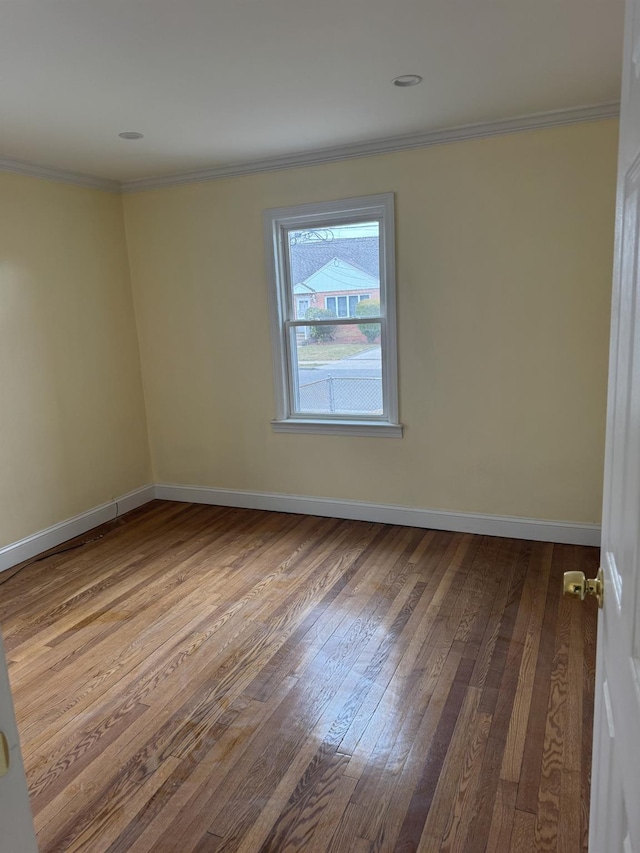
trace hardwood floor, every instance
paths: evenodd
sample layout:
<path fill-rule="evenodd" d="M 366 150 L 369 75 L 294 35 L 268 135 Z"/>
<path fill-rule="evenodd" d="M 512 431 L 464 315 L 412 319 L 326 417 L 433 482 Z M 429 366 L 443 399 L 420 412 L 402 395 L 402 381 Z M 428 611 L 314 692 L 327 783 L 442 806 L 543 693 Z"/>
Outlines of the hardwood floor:
<path fill-rule="evenodd" d="M 276 852 L 337 853 L 464 851 L 575 851 L 586 850 L 596 622 L 595 606 L 561 598 L 561 572 L 576 567 L 595 574 L 598 552 L 593 549 L 246 510 L 155 502 L 103 529 L 103 538 L 25 567 L 0 585 L 0 613 L 41 853 L 148 853 Z"/>

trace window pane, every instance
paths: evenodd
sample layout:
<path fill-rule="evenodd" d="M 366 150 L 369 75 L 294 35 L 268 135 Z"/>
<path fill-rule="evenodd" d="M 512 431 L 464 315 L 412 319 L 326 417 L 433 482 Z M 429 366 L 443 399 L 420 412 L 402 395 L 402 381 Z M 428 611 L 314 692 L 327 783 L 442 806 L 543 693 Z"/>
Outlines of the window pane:
<path fill-rule="evenodd" d="M 293 327 L 291 331 L 294 342 L 294 362 L 293 367 L 297 380 L 297 394 L 293 405 L 297 414 L 346 415 L 379 415 L 383 413 L 380 324 L 348 324 L 350 325 Z"/>
<path fill-rule="evenodd" d="M 292 288 L 296 319 L 323 317 L 325 311 L 331 311 L 333 315 L 343 318 L 356 316 L 355 304 L 362 299 L 368 299 L 378 305 L 380 297 L 379 245 L 380 227 L 378 222 L 340 224 L 322 228 L 292 229 L 287 231 L 289 258 L 289 281 L 288 286 Z M 297 301 L 301 296 L 309 300 L 308 313 L 302 314 Z"/>

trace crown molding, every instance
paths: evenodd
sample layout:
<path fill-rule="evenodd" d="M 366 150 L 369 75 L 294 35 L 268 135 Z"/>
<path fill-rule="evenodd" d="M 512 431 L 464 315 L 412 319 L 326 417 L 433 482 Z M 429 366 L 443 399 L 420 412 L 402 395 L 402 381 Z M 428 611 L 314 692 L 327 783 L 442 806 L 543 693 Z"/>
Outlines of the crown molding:
<path fill-rule="evenodd" d="M 179 186 L 188 184 L 298 167 L 315 165 L 359 157 L 389 153 L 447 143 L 526 131 L 619 117 L 619 102 L 607 102 L 599 104 L 529 114 L 505 119 L 468 124 L 448 128 L 354 144 L 320 149 L 313 151 L 172 174 L 164 176 L 124 181 L 121 185 L 123 193 Z"/>
<path fill-rule="evenodd" d="M 291 168 L 316 165 L 360 157 L 396 152 L 446 143 L 494 136 L 619 117 L 619 102 L 607 102 L 599 104 L 530 114 L 504 119 L 470 124 L 348 145 L 331 147 L 300 153 L 177 173 L 164 176 L 121 181 L 0 157 L 0 171 L 42 178 L 84 187 L 114 192 L 131 192 L 164 188 Z"/>
<path fill-rule="evenodd" d="M 42 166 L 37 164 L 9 159 L 0 158 L 0 171 L 41 178 L 75 185 L 88 188 L 99 189 L 118 193 L 121 189 L 121 183 L 116 180 L 111 180 L 91 175 L 60 169 Z"/>

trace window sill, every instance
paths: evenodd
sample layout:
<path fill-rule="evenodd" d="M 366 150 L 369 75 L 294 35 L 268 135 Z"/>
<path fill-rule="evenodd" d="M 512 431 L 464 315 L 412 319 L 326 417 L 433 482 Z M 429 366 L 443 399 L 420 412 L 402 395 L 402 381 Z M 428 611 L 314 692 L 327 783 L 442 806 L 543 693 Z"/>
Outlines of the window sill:
<path fill-rule="evenodd" d="M 330 434 L 356 436 L 372 436 L 390 438 L 403 438 L 403 425 L 384 422 L 379 422 L 352 420 L 330 421 L 322 419 L 304 419 L 292 418 L 287 420 L 275 420 L 271 422 L 274 432 L 285 433 Z"/>

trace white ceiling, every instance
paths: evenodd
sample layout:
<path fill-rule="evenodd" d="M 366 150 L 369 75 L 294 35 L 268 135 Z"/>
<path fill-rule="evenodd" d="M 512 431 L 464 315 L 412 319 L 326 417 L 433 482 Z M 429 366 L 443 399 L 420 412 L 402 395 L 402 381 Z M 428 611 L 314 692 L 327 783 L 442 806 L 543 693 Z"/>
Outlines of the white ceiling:
<path fill-rule="evenodd" d="M 619 92 L 623 0 L 0 0 L 0 156 L 114 179 L 125 180 L 218 166 L 537 112 L 617 100 Z M 420 73 L 424 83 L 404 90 L 390 85 L 393 76 Z M 143 131 L 143 141 L 121 141 L 119 131 Z"/>

